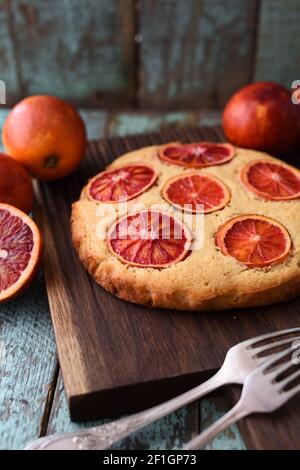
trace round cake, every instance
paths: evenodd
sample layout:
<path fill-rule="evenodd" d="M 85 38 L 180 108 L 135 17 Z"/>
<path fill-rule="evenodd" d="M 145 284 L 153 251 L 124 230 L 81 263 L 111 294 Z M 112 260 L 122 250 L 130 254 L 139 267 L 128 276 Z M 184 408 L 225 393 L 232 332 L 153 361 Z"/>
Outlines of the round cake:
<path fill-rule="evenodd" d="M 95 281 L 108 291 L 121 299 L 150 306 L 186 310 L 213 310 L 262 305 L 286 300 L 298 294 L 300 285 L 300 172 L 287 164 L 264 153 L 236 147 L 224 143 L 198 142 L 193 144 L 175 143 L 144 148 L 120 156 L 104 171 L 94 176 L 83 189 L 79 200 L 73 204 L 71 220 L 72 239 L 81 261 Z"/>

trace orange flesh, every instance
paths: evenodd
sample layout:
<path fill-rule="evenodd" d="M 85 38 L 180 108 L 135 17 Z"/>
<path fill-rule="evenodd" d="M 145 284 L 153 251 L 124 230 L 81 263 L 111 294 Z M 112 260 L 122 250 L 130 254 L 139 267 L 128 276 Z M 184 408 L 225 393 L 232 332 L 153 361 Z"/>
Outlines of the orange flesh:
<path fill-rule="evenodd" d="M 101 202 L 123 202 L 132 199 L 136 197 L 151 187 L 154 183 L 157 177 L 157 174 L 152 167 L 142 164 L 137 164 L 135 165 L 129 165 L 113 170 L 108 171 L 101 173 L 92 179 L 88 185 L 87 192 L 89 199 Z"/>
<path fill-rule="evenodd" d="M 162 160 L 178 165 L 193 168 L 198 168 L 210 166 L 219 165 L 229 161 L 233 158 L 235 151 L 233 147 L 229 144 L 223 144 L 211 142 L 197 142 L 199 143 L 185 144 L 181 145 L 177 144 L 168 145 L 164 146 L 160 149 L 159 156 Z"/>
<path fill-rule="evenodd" d="M 167 214 L 157 211 L 145 211 L 126 216 L 118 220 L 113 226 L 108 233 L 107 242 L 109 250 L 119 259 L 124 263 L 136 266 L 145 267 L 164 268 L 180 261 L 186 256 L 191 244 L 191 237 L 188 231 L 181 222 Z"/>
<path fill-rule="evenodd" d="M 194 213 L 199 212 L 210 213 L 224 208 L 230 199 L 230 193 L 226 186 L 217 178 L 207 174 L 191 173 L 177 176 L 166 182 L 162 192 L 163 197 L 171 204 L 175 206 Z"/>
<path fill-rule="evenodd" d="M 216 235 L 216 243 L 224 255 L 231 256 L 250 267 L 262 267 L 279 263 L 283 261 L 288 255 L 291 249 L 291 239 L 286 229 L 280 224 L 274 220 L 266 217 L 253 215 L 247 216 L 235 217 L 224 224 L 218 231 Z"/>
<path fill-rule="evenodd" d="M 300 197 L 300 173 L 295 169 L 286 165 L 265 161 L 258 161 L 249 163 L 242 171 L 241 176 L 242 182 L 245 184 L 246 188 L 262 198 L 270 200 L 288 200 L 295 199 Z"/>
<path fill-rule="evenodd" d="M 24 270 L 28 265 L 33 247 L 34 246 L 32 229 L 19 218 L 10 214 L 7 210 L 0 210 L 0 269 L 1 273 L 0 282 L 0 291 L 4 291 L 12 285 L 17 282 Z"/>
<path fill-rule="evenodd" d="M 13 207 L 5 204 L 0 204 L 0 301 L 6 300 L 14 296 L 23 287 L 33 274 L 37 266 L 40 259 L 41 245 L 41 240 L 39 232 L 33 221 L 25 214 Z"/>

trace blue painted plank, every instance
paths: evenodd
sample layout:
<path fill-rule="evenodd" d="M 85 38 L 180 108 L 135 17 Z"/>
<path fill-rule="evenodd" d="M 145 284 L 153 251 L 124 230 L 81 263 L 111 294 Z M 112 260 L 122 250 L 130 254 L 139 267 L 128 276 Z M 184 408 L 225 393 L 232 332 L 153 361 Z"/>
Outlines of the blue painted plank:
<path fill-rule="evenodd" d="M 15 55 L 15 41 L 13 25 L 11 19 L 11 10 L 9 2 L 2 2 L 0 4 L 0 80 L 5 81 L 7 92 L 6 102 L 7 104 L 15 102 L 20 92 L 20 81 L 18 65 L 18 61 Z M 4 104 L 1 100 L 2 105 Z"/>
<path fill-rule="evenodd" d="M 257 48 L 255 70 L 255 80 L 268 80 L 281 83 L 289 88 L 294 80 L 299 79 L 300 75 L 299 45 L 300 27 L 300 15 L 299 0 L 262 0 L 261 4 L 260 19 L 258 30 Z"/>
<path fill-rule="evenodd" d="M 1 131 L 6 118 L 9 112 L 9 109 L 4 108 L 0 108 L 0 131 Z M 0 139 L 0 151 L 4 151 L 3 142 L 2 144 L 2 139 Z"/>
<path fill-rule="evenodd" d="M 0 449 L 18 449 L 24 447 L 25 443 L 39 435 L 48 393 L 57 363 L 56 351 L 44 282 L 41 275 L 33 287 L 22 297 L 8 304 L 0 306 L 0 343 L 2 347 L 2 355 L 0 363 Z"/>
<path fill-rule="evenodd" d="M 220 126 L 222 122 L 222 112 L 219 110 L 201 110 L 199 114 L 199 118 L 198 125 L 201 126 Z"/>
<path fill-rule="evenodd" d="M 154 423 L 143 430 L 132 435 L 131 437 L 124 440 L 114 447 L 116 449 L 145 449 L 149 450 L 178 449 L 182 446 L 183 441 L 189 439 L 194 436 L 198 426 L 198 407 L 196 403 Z M 96 425 L 101 424 L 109 420 L 105 420 L 94 422 L 80 423 L 73 423 L 70 421 L 69 414 L 65 397 L 63 383 L 61 375 L 59 377 L 52 409 L 47 434 L 66 432 L 75 432 Z"/>
<path fill-rule="evenodd" d="M 97 139 L 104 135 L 107 123 L 107 112 L 99 110 L 81 110 L 80 113 L 85 123 L 87 134 L 88 141 L 89 140 Z"/>
<path fill-rule="evenodd" d="M 140 3 L 140 86 L 139 95 L 144 105 L 169 109 L 180 106 L 186 108 L 221 107 L 233 92 L 248 82 L 251 78 L 255 35 L 256 10 L 257 0 L 245 0 L 241 2 L 234 0 L 184 0 L 145 0 Z"/>
<path fill-rule="evenodd" d="M 93 0 L 54 0 L 48 1 L 32 0 L 25 2 L 21 0 L 14 0 L 10 2 L 1 2 L 4 28 L 8 23 L 10 30 L 3 44 L 9 50 L 3 57 L 0 53 L 0 63 L 1 75 L 5 70 L 7 57 L 11 57 L 9 77 L 5 76 L 10 93 L 13 99 L 33 94 L 46 93 L 53 94 L 78 102 L 95 105 L 103 100 L 103 94 L 126 99 L 133 96 L 133 25 L 131 13 L 132 0 L 101 0 L 101 2 Z M 16 65 L 18 80 L 18 92 L 16 97 L 14 82 L 9 79 L 15 77 L 14 61 Z M 4 15 L 9 15 L 8 21 Z"/>
<path fill-rule="evenodd" d="M 198 125 L 198 116 L 196 113 L 188 112 L 174 112 L 162 114 L 141 112 L 137 113 L 131 112 L 122 112 L 115 114 L 111 117 L 108 132 L 109 136 L 117 135 L 120 136 L 146 132 L 157 131 L 167 125 L 175 124 L 190 125 Z"/>
<path fill-rule="evenodd" d="M 202 400 L 200 401 L 200 416 L 201 422 L 200 426 L 201 432 L 213 423 L 229 410 L 229 405 L 226 399 L 220 396 Z M 232 425 L 231 428 L 215 437 L 215 439 L 204 447 L 205 450 L 245 450 L 246 448 L 238 428 L 237 425 Z"/>

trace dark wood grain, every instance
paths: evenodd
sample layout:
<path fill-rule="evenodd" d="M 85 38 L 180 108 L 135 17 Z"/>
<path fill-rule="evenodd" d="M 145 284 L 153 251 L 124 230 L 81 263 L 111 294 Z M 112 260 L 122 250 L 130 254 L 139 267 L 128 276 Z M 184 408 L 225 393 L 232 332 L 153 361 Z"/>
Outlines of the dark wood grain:
<path fill-rule="evenodd" d="M 126 151 L 150 144 L 178 139 L 189 141 L 206 139 L 218 140 L 222 137 L 218 129 L 206 128 L 166 128 L 160 133 L 90 142 L 87 159 L 79 171 L 67 179 L 59 182 L 40 184 L 39 193 L 43 210 L 39 217 L 45 237 L 45 274 L 58 350 L 71 416 L 75 420 L 95 419 L 135 411 L 168 398 L 208 377 L 222 362 L 228 348 L 241 340 L 270 331 L 299 325 L 300 315 L 299 299 L 283 304 L 252 309 L 201 313 L 180 312 L 146 308 L 119 300 L 107 293 L 90 278 L 82 267 L 72 246 L 70 235 L 69 220 L 71 202 L 77 199 L 81 189 L 89 176 L 102 169 L 110 161 Z M 294 408 L 293 416 L 288 410 L 281 419 L 282 428 L 274 427 L 272 417 L 267 421 L 262 420 L 261 427 L 269 423 L 258 439 L 250 420 L 246 432 L 246 436 L 256 435 L 256 441 L 252 440 L 254 447 L 269 447 L 274 433 L 281 433 L 278 438 L 286 445 L 281 429 L 289 425 L 295 441 L 300 438 L 299 429 L 300 410 L 298 401 L 298 408 Z"/>
<path fill-rule="evenodd" d="M 299 396 L 296 396 L 288 403 L 280 409 L 269 415 L 263 415 L 259 414 L 253 415 L 242 420 L 239 425 L 240 430 L 248 450 L 300 450 L 300 403 Z M 235 403 L 241 392 L 235 388 L 232 390 L 228 390 L 227 394 L 232 404 Z"/>

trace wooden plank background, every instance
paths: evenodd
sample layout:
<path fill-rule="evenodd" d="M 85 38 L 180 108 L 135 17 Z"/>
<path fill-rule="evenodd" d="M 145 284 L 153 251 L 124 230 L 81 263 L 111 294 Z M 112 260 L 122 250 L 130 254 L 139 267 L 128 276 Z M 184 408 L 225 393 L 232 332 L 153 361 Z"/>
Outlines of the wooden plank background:
<path fill-rule="evenodd" d="M 291 81 L 300 78 L 300 60 L 297 47 L 300 34 L 300 0 L 173 0 L 30 0 L 1 0 L 0 5 L 0 79 L 5 81 L 7 86 L 7 104 L 11 105 L 26 95 L 41 93 L 52 93 L 84 106 L 150 107 L 159 109 L 202 108 L 220 108 L 235 90 L 252 80 L 273 80 L 290 87 Z"/>
<path fill-rule="evenodd" d="M 39 93 L 51 93 L 71 100 L 78 103 L 101 105 L 105 94 L 105 100 L 119 102 L 132 100 L 134 96 L 134 61 L 133 52 L 134 34 L 132 8 L 132 0 L 52 0 L 2 0 L 0 4 L 0 39 L 3 39 L 0 46 L 0 78 L 7 83 L 9 105 L 24 96 Z"/>
<path fill-rule="evenodd" d="M 251 80 L 255 38 L 257 0 L 243 0 L 242 2 L 234 0 L 189 0 L 185 1 L 169 0 L 142 1 L 140 3 L 140 30 L 142 42 L 140 44 L 140 99 L 143 104 L 157 107 L 161 105 L 176 107 L 207 107 L 216 108 L 222 106 L 234 91 Z"/>

